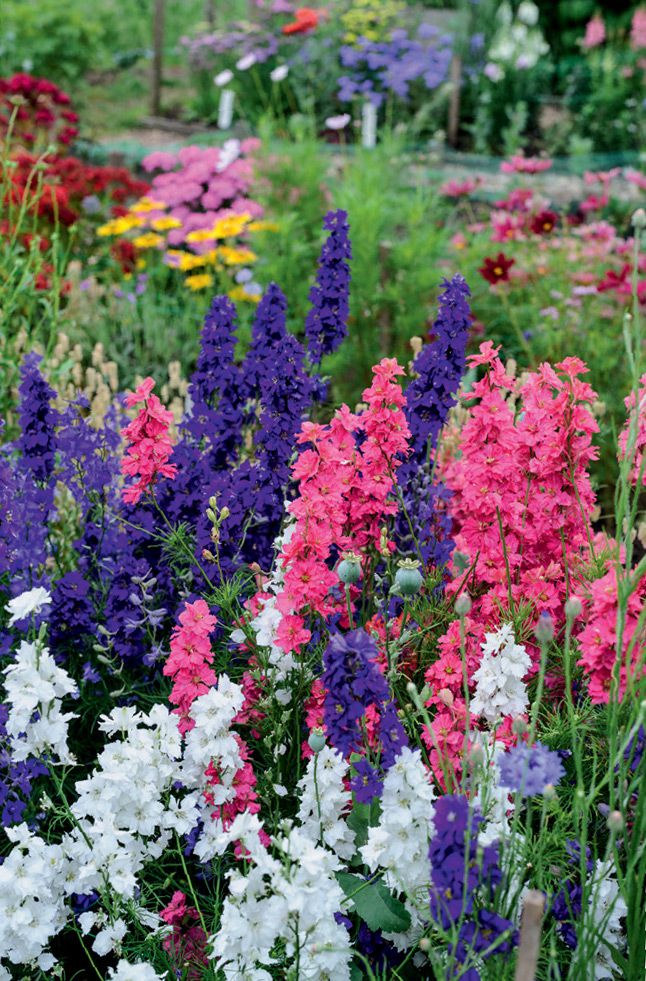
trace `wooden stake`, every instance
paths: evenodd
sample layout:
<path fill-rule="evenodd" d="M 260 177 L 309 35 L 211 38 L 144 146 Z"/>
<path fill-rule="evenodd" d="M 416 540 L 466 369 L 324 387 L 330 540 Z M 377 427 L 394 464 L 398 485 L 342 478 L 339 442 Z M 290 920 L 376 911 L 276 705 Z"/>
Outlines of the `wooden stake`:
<path fill-rule="evenodd" d="M 525 897 L 522 915 L 519 947 L 515 975 L 515 981 L 535 981 L 535 976 L 538 960 L 545 899 L 543 893 L 537 890 L 529 890 Z"/>
<path fill-rule="evenodd" d="M 156 116 L 160 115 L 161 103 L 161 93 L 163 62 L 164 28 L 165 0 L 154 0 L 152 32 L 153 40 L 153 53 L 151 79 L 151 115 Z"/>
<path fill-rule="evenodd" d="M 454 55 L 451 61 L 450 70 L 450 82 L 451 86 L 449 99 L 448 116 L 448 141 L 451 146 L 455 147 L 457 144 L 459 128 L 460 115 L 462 60 L 458 55 Z"/>

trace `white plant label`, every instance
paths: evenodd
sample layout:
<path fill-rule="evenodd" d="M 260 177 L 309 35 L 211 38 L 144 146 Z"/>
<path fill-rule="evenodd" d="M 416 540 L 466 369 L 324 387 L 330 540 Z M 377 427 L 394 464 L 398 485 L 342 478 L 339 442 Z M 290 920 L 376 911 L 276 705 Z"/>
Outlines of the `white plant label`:
<path fill-rule="evenodd" d="M 366 100 L 363 105 L 362 110 L 362 122 L 361 137 L 363 147 L 372 148 L 376 146 L 377 126 L 377 109 L 370 101 Z"/>
<path fill-rule="evenodd" d="M 229 129 L 232 123 L 235 94 L 233 90 L 229 88 L 224 88 L 221 92 L 218 111 L 218 128 L 224 130 Z"/>

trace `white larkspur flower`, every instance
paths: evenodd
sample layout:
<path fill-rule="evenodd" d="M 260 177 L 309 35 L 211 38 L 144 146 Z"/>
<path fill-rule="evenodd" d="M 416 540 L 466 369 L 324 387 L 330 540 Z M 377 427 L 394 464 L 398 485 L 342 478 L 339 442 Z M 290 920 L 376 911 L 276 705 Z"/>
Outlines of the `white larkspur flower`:
<path fill-rule="evenodd" d="M 314 843 L 318 843 L 322 833 L 322 843 L 334 851 L 340 858 L 350 859 L 355 851 L 355 836 L 347 824 L 343 817 L 351 801 L 352 793 L 344 788 L 344 780 L 347 775 L 349 766 L 337 750 L 329 746 L 325 746 L 320 752 L 309 760 L 306 771 L 298 785 L 301 796 L 301 801 L 297 817 L 301 826 L 300 830 Z M 316 784 L 314 778 L 316 769 Z"/>
<path fill-rule="evenodd" d="M 7 733 L 12 741 L 12 755 L 15 761 L 26 760 L 29 756 L 40 757 L 46 750 L 54 761 L 73 762 L 67 744 L 68 721 L 76 715 L 61 712 L 63 696 L 78 694 L 77 686 L 64 669 L 58 666 L 47 648 L 22 641 L 13 662 L 4 670 L 5 682 L 5 700 L 9 707 L 7 720 L 5 725 Z"/>
<path fill-rule="evenodd" d="M 51 604 L 52 600 L 51 594 L 44 587 L 36 587 L 36 588 L 26 591 L 15 597 L 8 602 L 5 608 L 11 615 L 8 626 L 12 626 L 32 614 L 40 612 L 44 606 Z"/>
<path fill-rule="evenodd" d="M 412 927 L 406 934 L 388 935 L 399 949 L 404 949 L 419 936 L 428 903 L 428 884 L 430 880 L 430 869 L 428 861 L 429 840 L 433 833 L 434 791 L 419 751 L 404 747 L 385 777 L 381 801 L 382 814 L 378 825 L 369 829 L 367 843 L 359 849 L 363 859 L 373 873 L 383 868 L 385 884 L 392 890 L 406 894 L 406 907 L 411 915 Z"/>
<path fill-rule="evenodd" d="M 532 665 L 524 645 L 515 643 L 512 625 L 508 623 L 503 625 L 494 633 L 485 633 L 485 642 L 481 645 L 483 656 L 479 667 L 472 675 L 477 687 L 470 705 L 471 713 L 493 723 L 507 716 L 520 716 L 526 711 L 528 704 L 527 690 L 523 680 Z"/>
<path fill-rule="evenodd" d="M 587 951 L 594 951 L 594 981 L 610 981 L 617 974 L 611 952 L 614 949 L 621 951 L 625 948 L 625 940 L 621 926 L 621 920 L 628 914 L 628 908 L 620 892 L 613 861 L 597 861 L 594 868 L 588 879 L 589 898 L 586 907 L 582 929 L 579 935 L 579 946 Z"/>
<path fill-rule="evenodd" d="M 122 958 L 118 963 L 116 968 L 110 968 L 107 975 L 108 981 L 163 981 L 167 976 L 166 972 L 162 975 L 157 974 L 152 965 L 144 963 L 132 963 Z"/>

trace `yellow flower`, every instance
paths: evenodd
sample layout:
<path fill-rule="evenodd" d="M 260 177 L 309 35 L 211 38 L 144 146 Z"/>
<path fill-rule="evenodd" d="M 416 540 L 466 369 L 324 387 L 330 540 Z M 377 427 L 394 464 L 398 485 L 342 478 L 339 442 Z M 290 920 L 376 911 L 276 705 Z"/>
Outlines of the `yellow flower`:
<path fill-rule="evenodd" d="M 143 220 L 133 215 L 129 215 L 117 218 L 109 221 L 97 229 L 97 234 L 101 237 L 116 236 L 121 235 L 132 229 L 143 225 Z"/>
<path fill-rule="evenodd" d="M 195 243 L 201 243 L 214 240 L 215 236 L 214 229 L 199 229 L 186 234 L 186 241 L 192 244 Z"/>
<path fill-rule="evenodd" d="M 258 304 L 260 300 L 260 295 L 251 294 L 246 291 L 242 285 L 239 285 L 228 291 L 228 296 L 235 302 L 245 301 Z"/>
<path fill-rule="evenodd" d="M 141 249 L 156 248 L 164 244 L 165 240 L 162 236 L 152 232 L 148 232 L 136 237 L 133 241 L 134 246 Z"/>
<path fill-rule="evenodd" d="M 222 258 L 226 265 L 240 265 L 252 263 L 257 260 L 257 255 L 250 250 L 245 248 L 234 248 L 227 246 L 220 246 L 217 251 L 217 255 Z"/>
<path fill-rule="evenodd" d="M 213 276 L 207 273 L 195 274 L 186 278 L 185 283 L 191 290 L 195 291 L 210 287 L 213 283 Z"/>
<path fill-rule="evenodd" d="M 139 257 L 136 262 L 136 266 L 137 270 L 141 270 L 145 269 L 147 264 L 145 259 L 143 257 Z"/>
<path fill-rule="evenodd" d="M 190 271 L 205 265 L 207 260 L 206 255 L 195 255 L 191 253 L 179 250 L 170 250 L 165 254 L 166 264 L 182 271 Z"/>
<path fill-rule="evenodd" d="M 221 219 L 216 222 L 213 231 L 213 238 L 222 238 L 233 237 L 239 234 L 251 220 L 251 215 L 247 213 L 236 215 L 232 215 Z"/>
<path fill-rule="evenodd" d="M 250 232 L 269 231 L 278 231 L 280 227 L 277 223 L 265 220 L 252 221 L 248 226 L 246 230 Z"/>
<path fill-rule="evenodd" d="M 156 231 L 160 232 L 178 228 L 181 227 L 181 222 L 177 219 L 170 216 L 163 216 L 163 217 L 151 220 L 151 227 Z"/>
<path fill-rule="evenodd" d="M 135 213 L 144 213 L 156 210 L 165 210 L 168 206 L 163 202 L 157 202 L 148 197 L 144 197 L 131 206 L 130 210 Z"/>

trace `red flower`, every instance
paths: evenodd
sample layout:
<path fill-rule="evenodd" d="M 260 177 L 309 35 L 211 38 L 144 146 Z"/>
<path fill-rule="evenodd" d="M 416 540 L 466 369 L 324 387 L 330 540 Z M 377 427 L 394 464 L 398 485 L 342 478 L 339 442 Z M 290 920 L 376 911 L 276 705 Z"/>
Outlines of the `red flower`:
<path fill-rule="evenodd" d="M 542 210 L 533 217 L 530 223 L 530 227 L 531 231 L 537 234 L 542 235 L 550 234 L 555 228 L 558 221 L 558 217 L 556 213 L 550 210 Z"/>
<path fill-rule="evenodd" d="M 605 277 L 598 283 L 597 288 L 598 292 L 603 292 L 611 290 L 618 290 L 627 282 L 631 269 L 631 264 L 624 264 L 618 273 L 615 269 L 608 269 L 605 274 Z"/>
<path fill-rule="evenodd" d="M 286 35 L 290 35 L 300 33 L 306 33 L 314 29 L 318 26 L 319 16 L 317 12 L 311 8 L 304 7 L 296 10 L 294 21 L 283 26 L 282 33 Z"/>
<path fill-rule="evenodd" d="M 484 265 L 478 269 L 484 279 L 493 285 L 499 282 L 509 280 L 509 270 L 516 260 L 508 258 L 500 251 L 495 258 L 487 257 L 484 260 Z"/>

